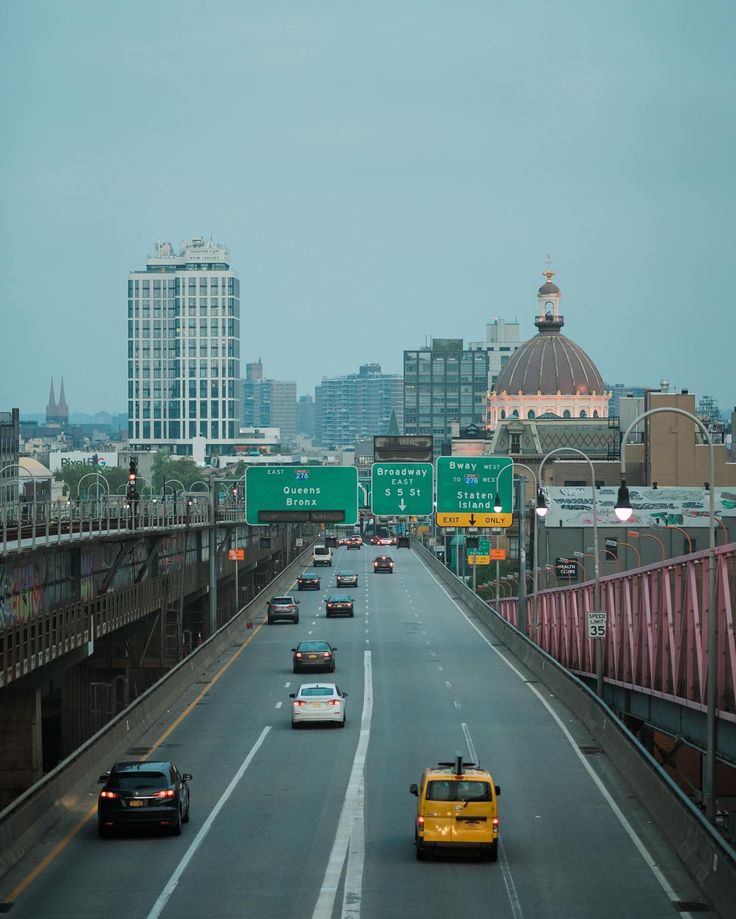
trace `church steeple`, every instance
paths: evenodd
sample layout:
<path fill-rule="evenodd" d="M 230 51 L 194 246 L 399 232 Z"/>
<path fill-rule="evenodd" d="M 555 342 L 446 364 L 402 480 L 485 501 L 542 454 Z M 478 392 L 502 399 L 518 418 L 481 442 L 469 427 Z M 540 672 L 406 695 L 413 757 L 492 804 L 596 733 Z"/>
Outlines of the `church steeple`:
<path fill-rule="evenodd" d="M 63 423 L 68 423 L 69 412 L 65 397 L 64 386 L 64 381 L 62 376 L 61 381 L 61 386 L 59 400 L 57 408 L 57 418 Z"/>
<path fill-rule="evenodd" d="M 53 376 L 51 379 L 49 399 L 46 408 L 46 424 L 53 422 L 56 418 L 57 414 L 57 410 L 54 387 Z"/>

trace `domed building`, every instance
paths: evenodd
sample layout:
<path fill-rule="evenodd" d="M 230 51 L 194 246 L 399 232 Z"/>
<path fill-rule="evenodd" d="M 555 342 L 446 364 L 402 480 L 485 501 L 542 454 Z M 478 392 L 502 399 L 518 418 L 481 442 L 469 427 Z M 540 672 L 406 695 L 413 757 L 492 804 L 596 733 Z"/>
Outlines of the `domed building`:
<path fill-rule="evenodd" d="M 487 428 L 494 431 L 499 423 L 507 419 L 562 418 L 607 418 L 610 393 L 606 392 L 601 375 L 590 357 L 577 345 L 561 333 L 565 318 L 560 313 L 560 289 L 553 282 L 554 273 L 549 267 L 543 274 L 546 280 L 538 291 L 539 312 L 534 321 L 539 333 L 517 349 L 502 369 L 488 398 Z"/>

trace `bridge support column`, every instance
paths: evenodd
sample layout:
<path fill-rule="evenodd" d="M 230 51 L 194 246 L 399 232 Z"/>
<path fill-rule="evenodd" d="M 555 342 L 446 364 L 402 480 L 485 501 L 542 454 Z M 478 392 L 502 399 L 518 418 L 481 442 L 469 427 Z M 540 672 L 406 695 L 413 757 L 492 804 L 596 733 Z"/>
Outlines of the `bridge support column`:
<path fill-rule="evenodd" d="M 22 690 L 6 687 L 0 694 L 0 810 L 42 777 L 42 722 L 40 689 Z"/>

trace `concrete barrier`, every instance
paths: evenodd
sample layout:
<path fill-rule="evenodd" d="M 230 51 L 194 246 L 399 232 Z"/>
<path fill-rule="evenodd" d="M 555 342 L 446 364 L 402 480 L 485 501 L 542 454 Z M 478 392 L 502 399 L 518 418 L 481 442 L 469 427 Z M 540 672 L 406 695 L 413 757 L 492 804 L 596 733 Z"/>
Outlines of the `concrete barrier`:
<path fill-rule="evenodd" d="M 732 914 L 736 889 L 736 851 L 727 843 L 615 714 L 591 689 L 492 609 L 422 545 L 414 541 L 413 549 L 450 591 L 586 726 L 599 745 L 626 780 L 712 905 L 724 916 Z"/>
<path fill-rule="evenodd" d="M 269 596 L 287 591 L 297 574 L 310 562 L 311 550 L 308 546 L 252 601 L 201 645 L 98 732 L 0 813 L 0 878 L 56 823 L 89 799 L 90 786 L 96 784 L 99 775 L 134 746 L 191 685 L 247 630 L 247 623 L 256 616 L 264 615 Z"/>

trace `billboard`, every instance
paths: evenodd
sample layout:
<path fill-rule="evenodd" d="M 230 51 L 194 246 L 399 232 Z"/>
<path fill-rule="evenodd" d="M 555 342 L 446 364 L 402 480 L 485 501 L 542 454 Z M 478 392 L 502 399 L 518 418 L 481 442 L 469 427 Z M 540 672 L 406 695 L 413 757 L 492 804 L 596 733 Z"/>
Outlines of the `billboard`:
<path fill-rule="evenodd" d="M 49 469 L 53 473 L 68 467 L 89 467 L 90 472 L 98 467 L 105 468 L 114 468 L 118 466 L 118 454 L 114 452 L 95 452 L 71 451 L 69 452 L 50 452 L 49 457 Z"/>

